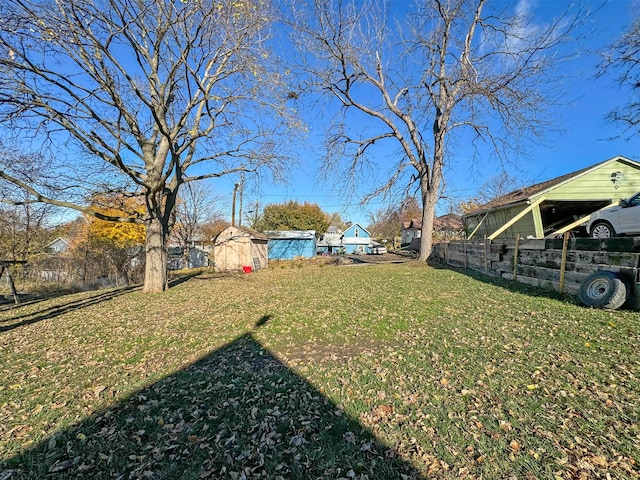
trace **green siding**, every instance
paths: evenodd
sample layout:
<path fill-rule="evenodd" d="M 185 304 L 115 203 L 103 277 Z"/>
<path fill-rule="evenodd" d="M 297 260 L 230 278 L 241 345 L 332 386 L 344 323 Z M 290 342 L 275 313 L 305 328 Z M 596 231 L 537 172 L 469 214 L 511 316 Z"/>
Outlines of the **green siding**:
<path fill-rule="evenodd" d="M 537 205 L 532 211 L 535 229 L 535 234 L 536 238 L 544 237 L 544 227 L 542 218 L 540 210 L 540 205 Z"/>
<path fill-rule="evenodd" d="M 479 239 L 490 235 L 500 228 L 519 213 L 529 206 L 526 204 L 521 204 L 513 207 L 491 212 L 487 215 L 482 225 L 474 235 L 474 237 Z M 533 212 L 530 212 L 502 233 L 497 237 L 502 239 L 509 238 L 514 238 L 518 235 L 521 237 L 526 237 L 530 235 L 535 236 L 535 229 Z M 485 214 L 472 218 L 467 219 L 469 233 L 471 233 L 475 227 Z"/>
<path fill-rule="evenodd" d="M 640 190 L 640 170 L 622 161 L 607 163 L 583 175 L 573 179 L 542 194 L 549 200 L 609 200 L 614 201 L 632 196 Z M 611 180 L 611 174 L 618 171 L 623 173 L 624 178 L 620 183 L 614 184 Z M 537 196 L 532 196 L 533 200 Z"/>
<path fill-rule="evenodd" d="M 546 201 L 600 201 L 615 202 L 623 198 L 627 198 L 640 191 L 640 169 L 619 158 L 615 158 L 583 174 L 568 180 L 564 183 L 533 195 L 529 199 L 530 203 L 544 195 Z M 482 225 L 474 235 L 475 239 L 491 235 L 528 206 L 527 202 L 514 206 L 489 212 Z M 532 236 L 541 236 L 543 227 L 539 208 L 536 208 L 497 237 L 501 239 Z M 473 217 L 469 217 L 465 219 L 468 235 L 472 232 L 484 214 Z M 623 177 L 622 181 L 614 183 L 610 179 L 614 172 L 620 172 Z M 538 235 L 536 235 L 536 222 L 538 227 Z"/>

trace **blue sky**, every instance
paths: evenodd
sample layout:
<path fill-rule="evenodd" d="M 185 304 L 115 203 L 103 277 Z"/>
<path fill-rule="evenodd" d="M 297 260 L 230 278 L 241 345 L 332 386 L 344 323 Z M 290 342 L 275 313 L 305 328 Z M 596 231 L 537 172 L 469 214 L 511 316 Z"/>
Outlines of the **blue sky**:
<path fill-rule="evenodd" d="M 520 158 L 513 158 L 508 166 L 509 173 L 524 186 L 544 181 L 597 163 L 618 155 L 640 161 L 640 134 L 628 139 L 618 125 L 612 124 L 606 120 L 607 113 L 628 101 L 629 92 L 621 90 L 615 85 L 613 76 L 595 78 L 596 67 L 601 60 L 601 54 L 629 25 L 640 9 L 640 0 L 585 0 L 578 6 L 593 11 L 592 15 L 576 34 L 581 40 L 570 45 L 560 56 L 572 55 L 572 60 L 558 64 L 558 71 L 565 79 L 558 83 L 558 89 L 566 92 L 561 103 L 547 115 L 554 120 L 555 129 L 546 134 L 543 145 L 536 146 Z M 327 213 L 339 213 L 344 220 L 369 224 L 369 214 L 385 207 L 387 203 L 380 197 L 363 206 L 358 202 L 376 180 L 387 178 L 382 168 L 372 168 L 370 172 L 356 188 L 356 194 L 350 198 L 344 190 L 336 189 L 319 178 L 325 124 L 318 122 L 315 111 L 305 119 L 309 129 L 309 136 L 295 144 L 293 149 L 298 159 L 287 174 L 288 184 L 273 185 L 263 179 L 258 190 L 248 184 L 243 197 L 244 212 L 251 210 L 258 201 L 261 208 L 270 203 L 280 203 L 290 200 L 315 202 Z M 436 214 L 446 214 L 451 202 L 458 203 L 472 198 L 483 184 L 500 173 L 500 167 L 485 154 L 473 162 L 466 159 L 472 157 L 471 150 L 463 145 L 456 149 L 455 158 L 449 158 L 451 167 L 446 170 L 446 194 L 450 201 L 441 201 Z M 576 5 L 566 0 L 490 0 L 489 4 L 532 12 L 535 20 L 542 25 Z M 212 194 L 219 199 L 219 210 L 230 220 L 233 184 L 239 180 L 235 177 L 216 179 L 210 183 Z M 414 0 L 390 0 L 395 14 L 411 8 Z M 393 145 L 386 150 L 379 150 L 381 164 L 386 153 L 397 148 Z"/>
<path fill-rule="evenodd" d="M 606 2 L 592 1 L 583 2 L 582 7 L 593 10 L 593 15 L 578 33 L 586 36 L 579 45 L 574 43 L 564 54 L 574 54 L 574 60 L 564 62 L 558 67 L 565 79 L 558 87 L 568 90 L 561 104 L 549 112 L 556 129 L 545 136 L 544 143 L 531 151 L 527 157 L 514 159 L 508 169 L 523 185 L 536 183 L 586 167 L 618 155 L 640 161 L 640 134 L 627 140 L 620 127 L 607 121 L 605 117 L 612 108 L 625 103 L 628 93 L 619 89 L 613 82 L 613 77 L 595 78 L 596 65 L 600 62 L 599 54 L 627 28 L 640 7 L 640 0 L 611 0 Z M 368 212 L 378 210 L 386 206 L 382 199 L 377 199 L 364 206 L 358 205 L 358 194 L 349 202 L 346 196 L 319 182 L 317 174 L 319 158 L 317 154 L 321 149 L 322 127 L 310 122 L 310 134 L 306 142 L 298 147 L 300 162 L 293 168 L 287 185 L 261 185 L 260 192 L 246 190 L 244 198 L 245 211 L 258 200 L 261 206 L 270 203 L 279 203 L 290 199 L 317 203 L 326 213 L 338 212 L 344 220 L 357 221 L 366 225 L 369 221 Z M 471 198 L 485 182 L 501 172 L 493 163 L 480 161 L 461 169 L 456 161 L 457 168 L 447 171 L 446 193 L 454 202 Z M 572 5 L 568 2 L 557 0 L 522 0 L 505 4 L 513 7 L 529 9 L 542 24 L 551 17 L 557 16 Z M 230 187 L 216 184 L 216 193 L 230 199 Z M 439 206 L 437 214 L 446 213 L 449 203 L 443 201 Z M 394 7 L 403 6 L 410 0 L 394 0 Z M 357 191 L 362 195 L 366 189 L 364 185 Z M 458 149 L 457 155 L 465 155 L 464 149 Z"/>

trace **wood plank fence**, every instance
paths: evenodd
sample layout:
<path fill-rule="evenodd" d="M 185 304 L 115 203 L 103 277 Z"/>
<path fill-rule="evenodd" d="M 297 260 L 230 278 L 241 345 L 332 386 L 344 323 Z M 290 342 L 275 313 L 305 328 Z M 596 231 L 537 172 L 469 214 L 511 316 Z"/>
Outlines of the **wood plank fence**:
<path fill-rule="evenodd" d="M 595 271 L 606 270 L 622 274 L 632 282 L 633 291 L 627 305 L 640 311 L 640 237 L 603 239 L 579 238 L 570 238 L 566 236 L 560 239 L 521 239 L 507 240 L 453 241 L 434 244 L 432 259 L 446 265 L 458 268 L 475 270 L 490 276 L 514 280 L 522 283 L 549 288 L 571 294 L 577 294 L 583 281 Z"/>

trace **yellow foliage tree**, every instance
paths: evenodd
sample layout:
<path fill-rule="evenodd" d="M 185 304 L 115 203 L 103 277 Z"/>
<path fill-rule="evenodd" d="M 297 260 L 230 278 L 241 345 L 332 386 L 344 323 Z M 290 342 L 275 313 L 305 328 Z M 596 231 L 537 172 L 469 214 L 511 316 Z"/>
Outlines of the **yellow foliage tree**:
<path fill-rule="evenodd" d="M 72 243 L 75 257 L 81 260 L 82 282 L 91 282 L 104 277 L 115 278 L 116 284 L 122 279 L 128 284 L 132 279 L 133 259 L 140 252 L 134 247 L 142 247 L 145 242 L 145 225 L 133 222 L 119 223 L 102 220 L 88 213 L 79 227 Z M 121 217 L 134 219 L 143 215 L 145 210 L 144 199 L 140 197 L 132 197 L 119 194 L 95 195 L 91 198 L 91 209 L 99 214 L 111 217 Z"/>
<path fill-rule="evenodd" d="M 119 223 L 102 220 L 92 216 L 88 216 L 89 227 L 88 235 L 91 240 L 102 244 L 108 244 L 120 249 L 125 249 L 144 244 L 145 240 L 145 228 L 143 224 L 133 223 Z M 116 217 L 135 217 L 143 215 L 145 209 L 143 201 L 140 197 L 127 197 L 120 195 L 97 195 L 92 198 L 91 208 L 100 214 Z"/>

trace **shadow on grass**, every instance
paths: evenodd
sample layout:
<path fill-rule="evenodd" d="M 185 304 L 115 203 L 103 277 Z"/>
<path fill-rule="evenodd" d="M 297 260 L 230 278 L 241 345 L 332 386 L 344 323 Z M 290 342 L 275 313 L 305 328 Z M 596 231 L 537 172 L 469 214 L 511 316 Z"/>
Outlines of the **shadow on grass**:
<path fill-rule="evenodd" d="M 14 316 L 10 316 L 0 321 L 0 333 L 44 320 L 55 318 L 66 313 L 110 300 L 133 290 L 140 288 L 138 284 L 105 291 L 98 291 L 91 295 L 74 301 L 66 302 L 61 305 L 54 305 L 38 311 L 19 314 Z M 41 302 L 65 296 L 71 294 L 68 292 L 56 292 L 21 302 L 17 307 L 13 303 L 5 305 L 0 304 L 0 312 L 4 311 L 8 311 L 22 307 L 35 305 Z M 169 286 L 174 287 L 190 280 L 203 274 L 200 271 L 182 275 L 169 281 Z"/>
<path fill-rule="evenodd" d="M 16 305 L 12 296 L 8 295 L 0 295 L 0 312 L 14 309 L 15 308 L 36 304 L 45 301 L 65 296 L 79 293 L 78 291 L 66 290 L 60 290 L 43 293 L 23 293 L 19 294 L 20 304 Z M 207 271 L 199 270 L 189 273 L 177 274 L 172 278 L 167 282 L 170 288 L 181 284 L 201 275 Z M 129 285 L 122 288 L 126 291 L 139 287 L 139 285 Z M 96 290 L 98 295 L 102 295 L 100 288 Z M 119 287 L 116 291 L 120 291 Z"/>
<path fill-rule="evenodd" d="M 168 283 L 169 287 L 171 288 L 186 282 L 194 278 L 199 276 L 204 273 L 201 269 L 196 271 L 183 274 L 179 274 L 175 276 L 175 278 L 170 279 Z"/>
<path fill-rule="evenodd" d="M 72 478 L 233 479 L 386 479 L 419 478 L 418 473 L 306 381 L 285 366 L 250 334 L 246 334 L 190 366 L 167 377 L 75 426 L 8 460 L 0 477 L 13 479 Z"/>
<path fill-rule="evenodd" d="M 0 312 L 7 311 L 26 306 L 33 305 L 50 300 L 76 294 L 81 292 L 81 290 L 62 289 L 62 290 L 30 293 L 18 293 L 20 303 L 16 305 L 12 296 L 10 295 L 0 295 Z"/>
<path fill-rule="evenodd" d="M 458 272 L 476 280 L 507 290 L 511 292 L 523 294 L 532 297 L 538 297 L 547 298 L 573 304 L 581 305 L 576 296 L 566 293 L 562 293 L 551 288 L 531 285 L 512 280 L 490 276 L 476 270 L 460 268 L 455 266 L 447 265 L 438 261 L 433 262 L 429 260 L 428 265 L 439 270 L 449 270 Z"/>
<path fill-rule="evenodd" d="M 416 259 L 415 255 L 404 253 L 400 254 L 400 253 L 391 252 L 391 253 L 377 255 L 367 254 L 358 254 L 360 255 L 352 254 L 344 255 L 344 257 L 356 265 L 368 265 L 391 264 L 400 264 L 410 262 Z"/>
<path fill-rule="evenodd" d="M 93 295 L 59 305 L 55 305 L 38 311 L 20 314 L 0 320 L 0 333 L 14 329 L 19 327 L 36 323 L 43 320 L 52 319 L 69 312 L 73 311 L 110 300 L 140 287 L 137 286 L 129 286 L 113 290 L 97 292 Z M 24 303 L 19 306 L 22 308 L 30 303 Z M 34 304 L 42 300 L 31 303 Z"/>
<path fill-rule="evenodd" d="M 263 316 L 255 323 L 255 328 L 258 328 L 264 325 L 270 321 L 272 318 L 273 320 L 273 315 L 268 314 Z"/>

